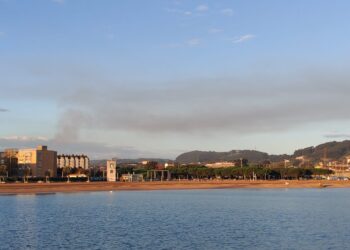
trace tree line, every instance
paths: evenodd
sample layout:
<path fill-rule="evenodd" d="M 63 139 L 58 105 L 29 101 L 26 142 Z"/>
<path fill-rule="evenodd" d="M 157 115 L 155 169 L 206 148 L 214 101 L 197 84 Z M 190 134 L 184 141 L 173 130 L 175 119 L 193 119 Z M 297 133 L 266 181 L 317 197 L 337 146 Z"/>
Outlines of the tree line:
<path fill-rule="evenodd" d="M 182 166 L 180 167 L 174 167 L 168 168 L 173 178 L 190 179 L 212 179 L 216 178 L 229 179 L 254 179 L 254 178 L 263 180 L 276 179 L 289 179 L 310 178 L 314 176 L 328 175 L 334 173 L 330 170 L 326 169 L 304 168 L 271 168 L 251 166 L 242 168 L 240 167 L 216 168 L 208 168 L 204 166 Z"/>

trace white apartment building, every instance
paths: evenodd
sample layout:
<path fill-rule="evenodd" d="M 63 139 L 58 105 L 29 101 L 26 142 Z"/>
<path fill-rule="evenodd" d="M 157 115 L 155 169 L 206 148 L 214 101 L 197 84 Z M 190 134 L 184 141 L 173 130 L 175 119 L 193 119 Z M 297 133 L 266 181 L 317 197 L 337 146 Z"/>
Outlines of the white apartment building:
<path fill-rule="evenodd" d="M 79 168 L 88 169 L 89 167 L 89 157 L 85 155 L 67 155 L 63 154 L 57 156 L 57 164 L 58 168 L 62 168 L 66 167 L 73 168 Z"/>

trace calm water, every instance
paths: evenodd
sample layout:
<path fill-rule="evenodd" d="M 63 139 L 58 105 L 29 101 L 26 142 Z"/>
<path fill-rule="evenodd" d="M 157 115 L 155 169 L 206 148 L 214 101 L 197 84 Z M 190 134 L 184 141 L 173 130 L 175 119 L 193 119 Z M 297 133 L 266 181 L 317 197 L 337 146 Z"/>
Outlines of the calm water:
<path fill-rule="evenodd" d="M 41 196 L 0 196 L 0 249 L 171 249 L 344 249 L 349 248 L 350 232 L 350 189 L 306 189 L 302 190 L 211 190 L 132 192 L 58 194 Z"/>

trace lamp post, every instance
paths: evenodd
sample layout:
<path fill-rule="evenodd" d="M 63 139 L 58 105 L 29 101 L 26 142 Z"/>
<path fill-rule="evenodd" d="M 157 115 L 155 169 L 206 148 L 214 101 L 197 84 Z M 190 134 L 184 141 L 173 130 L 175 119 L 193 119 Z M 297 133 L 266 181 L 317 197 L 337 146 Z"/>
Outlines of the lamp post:
<path fill-rule="evenodd" d="M 10 161 L 9 168 L 12 169 L 12 153 L 10 156 Z M 8 168 L 7 170 L 7 178 L 8 176 Z"/>

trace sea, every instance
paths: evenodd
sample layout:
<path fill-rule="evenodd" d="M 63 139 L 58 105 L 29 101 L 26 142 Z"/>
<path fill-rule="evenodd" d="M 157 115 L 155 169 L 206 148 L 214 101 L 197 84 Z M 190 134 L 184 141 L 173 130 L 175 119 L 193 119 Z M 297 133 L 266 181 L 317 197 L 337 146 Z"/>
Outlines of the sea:
<path fill-rule="evenodd" d="M 80 193 L 61 193 L 42 195 L 22 195 L 0 196 L 0 249 L 153 249 L 350 249 L 350 189 L 212 189 L 207 190 L 141 191 L 90 192 Z"/>

